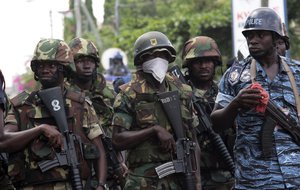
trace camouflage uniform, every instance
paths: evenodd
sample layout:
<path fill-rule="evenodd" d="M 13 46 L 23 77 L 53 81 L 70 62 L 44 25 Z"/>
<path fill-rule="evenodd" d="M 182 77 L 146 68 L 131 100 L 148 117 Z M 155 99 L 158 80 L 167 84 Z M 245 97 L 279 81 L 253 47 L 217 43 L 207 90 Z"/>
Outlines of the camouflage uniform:
<path fill-rule="evenodd" d="M 216 155 L 218 151 L 213 144 L 210 135 L 201 127 L 199 127 L 197 136 L 200 148 L 201 148 L 201 160 L 200 164 L 201 170 L 201 184 L 203 190 L 228 190 L 232 188 L 233 184 L 233 177 L 222 159 Z M 188 67 L 190 72 L 192 62 L 190 61 L 195 61 L 203 59 L 210 59 L 214 62 L 214 67 L 222 64 L 221 54 L 216 43 L 212 38 L 205 36 L 198 36 L 187 41 L 183 49 L 182 60 L 183 58 L 183 68 Z M 205 109 L 207 115 L 210 116 L 214 106 L 215 101 L 218 91 L 217 83 L 211 79 L 210 81 L 202 81 L 205 82 L 212 82 L 211 87 L 207 90 L 201 89 L 194 87 L 194 95 L 197 103 Z M 232 150 L 234 133 L 233 129 L 229 129 L 221 132 L 221 136 L 228 149 Z M 189 73 L 185 76 L 188 79 L 192 79 L 193 76 Z M 193 87 L 192 80 L 188 81 Z M 196 77 L 194 80 L 198 80 Z"/>
<path fill-rule="evenodd" d="M 114 105 L 115 112 L 113 122 L 114 126 L 126 128 L 128 130 L 136 131 L 153 125 L 158 123 L 171 133 L 173 133 L 170 125 L 155 95 L 157 92 L 147 81 L 144 77 L 148 77 L 141 70 L 132 75 L 132 79 L 131 82 L 121 86 L 121 91 L 117 96 Z M 129 174 L 126 180 L 125 189 L 131 190 L 138 189 L 165 189 L 184 189 L 177 175 L 173 174 L 160 180 L 155 172 L 154 168 L 164 163 L 172 160 L 172 156 L 168 153 L 162 151 L 158 140 L 154 136 L 134 148 L 127 150 L 127 161 L 129 169 Z M 182 114 L 184 123 L 190 126 L 196 126 L 193 122 L 193 116 L 190 109 L 191 93 L 191 88 L 187 85 L 182 84 L 178 79 L 167 74 L 165 79 L 166 83 L 167 91 L 179 90 L 182 103 Z M 191 139 L 191 134 L 194 130 L 193 128 L 189 128 L 187 134 Z"/>
<path fill-rule="evenodd" d="M 94 82 L 90 90 L 82 90 L 72 81 L 66 83 L 67 87 L 76 91 L 80 91 L 84 92 L 86 97 L 88 97 L 91 101 L 99 119 L 102 127 L 105 132 L 105 136 L 106 135 L 111 138 L 111 123 L 113 115 L 113 109 L 112 107 L 113 101 L 115 97 L 113 90 L 106 86 L 106 82 L 105 79 L 102 74 L 98 73 L 97 74 L 97 78 Z"/>
<path fill-rule="evenodd" d="M 266 114 L 260 113 L 253 107 L 253 109 L 240 109 L 235 118 L 237 125 L 237 132 L 234 150 L 236 168 L 235 173 L 235 189 L 251 190 L 260 189 L 299 189 L 300 185 L 300 146 L 295 142 L 290 134 L 277 125 L 273 130 L 272 139 L 273 154 L 266 158 L 263 154 L 261 140 L 262 128 L 266 120 Z M 251 77 L 255 77 L 255 81 L 259 83 L 268 94 L 270 98 L 279 109 L 284 109 L 293 123 L 298 124 L 296 127 L 299 127 L 299 122 L 295 99 L 290 79 L 288 73 L 283 64 L 283 59 L 279 57 L 274 48 L 269 54 L 265 54 L 256 59 L 250 55 L 241 61 L 237 62 L 229 69 L 224 74 L 219 84 L 219 91 L 215 102 L 221 107 L 226 108 L 242 90 L 248 88 L 252 83 Z M 254 43 L 248 35 L 261 31 L 267 31 L 272 34 L 273 41 L 271 42 L 268 50 L 275 46 L 275 37 L 283 36 L 282 30 L 281 19 L 273 9 L 265 7 L 254 9 L 249 15 L 244 26 L 243 34 L 247 39 L 248 44 Z M 259 58 L 270 63 L 267 57 L 272 54 L 278 56 L 278 68 L 271 81 L 265 69 L 265 65 L 259 62 Z M 287 63 L 295 79 L 296 86 L 296 90 L 300 92 L 300 69 L 298 64 L 288 61 Z M 260 39 L 264 42 L 268 41 L 264 38 Z M 251 63 L 252 61 L 256 63 L 255 67 Z M 256 53 L 250 51 L 251 55 Z M 255 72 L 255 76 L 252 76 L 253 72 Z M 266 48 L 260 51 L 266 51 Z M 257 41 L 258 38 L 253 38 Z M 258 43 L 259 47 L 262 44 Z M 260 22 L 253 22 L 258 20 Z"/>
<path fill-rule="evenodd" d="M 241 189 L 283 189 L 287 188 L 294 189 L 298 189 L 300 185 L 300 151 L 299 147 L 284 130 L 275 130 L 274 133 L 276 153 L 269 159 L 262 158 L 261 141 L 260 136 L 261 130 L 264 120 L 264 116 L 258 114 L 253 110 L 245 112 L 241 112 L 237 117 L 237 137 L 234 151 L 236 163 L 236 188 Z M 257 77 L 256 79 L 269 94 L 271 99 L 278 105 L 288 110 L 293 119 L 299 123 L 293 94 L 287 74 L 284 70 L 281 64 L 280 71 L 272 82 L 269 82 L 265 72 L 260 64 L 257 64 Z M 234 65 L 225 73 L 220 82 L 220 87 L 216 102 L 221 105 L 226 107 L 230 101 L 234 98 L 241 89 L 248 87 L 251 83 L 249 70 L 252 57 L 250 57 Z M 299 65 L 292 63 L 288 63 L 294 75 L 299 90 L 300 81 L 299 72 Z"/>
<path fill-rule="evenodd" d="M 55 155 L 55 150 L 47 144 L 49 143 L 42 134 L 24 148 L 26 149 L 10 154 L 8 172 L 15 186 L 21 189 L 41 189 L 45 190 L 64 189 L 71 189 L 69 182 L 69 169 L 65 166 L 56 166 L 42 173 L 37 163 L 44 160 L 52 160 Z M 85 153 L 85 147 L 93 146 L 91 140 L 103 134 L 95 111 L 91 105 L 91 102 L 84 98 L 84 94 L 65 89 L 64 96 L 65 107 L 69 130 L 73 132 L 81 140 L 76 143 L 78 155 L 78 159 L 80 163 L 80 173 L 82 180 L 88 180 L 91 174 L 90 162 L 84 158 L 79 148 L 81 144 Z M 38 97 L 36 91 L 29 93 L 23 92 L 11 99 L 12 107 L 9 111 L 4 123 L 18 126 L 19 131 L 30 129 L 43 124 L 56 125 L 54 119 Z M 64 70 L 74 61 L 70 50 L 67 44 L 61 40 L 49 39 L 44 39 L 39 42 L 36 48 L 34 56 L 31 63 L 31 67 L 36 76 L 36 69 L 38 62 L 42 60 L 55 61 L 64 66 Z"/>
<path fill-rule="evenodd" d="M 101 122 L 101 124 L 106 134 L 111 138 L 111 131 L 110 127 L 112 118 L 113 116 L 113 112 L 112 105 L 115 97 L 114 93 L 112 89 L 108 87 L 106 81 L 104 77 L 101 73 L 97 73 L 96 71 L 99 66 L 99 55 L 97 47 L 90 41 L 86 40 L 82 38 L 73 38 L 69 44 L 73 54 L 75 62 L 78 58 L 85 57 L 90 57 L 95 60 L 96 68 L 95 72 L 93 73 L 92 84 L 91 88 L 88 90 L 84 90 L 85 94 L 92 102 L 98 116 Z M 74 79 L 76 76 L 76 71 L 74 70 L 74 76 L 67 85 L 72 89 L 79 91 L 83 91 L 76 83 Z"/>
<path fill-rule="evenodd" d="M 1 153 L 0 154 L 0 185 L 1 189 L 6 190 L 13 190 L 14 188 L 14 187 L 8 175 L 7 174 L 7 156 L 9 156 L 5 153 L 3 152 Z M 1 108 L 0 109 L 3 109 L 3 118 L 5 118 L 10 105 L 8 98 L 4 90 L 5 86 L 4 76 L 3 75 L 0 69 L 0 91 L 0 104 Z M 1 127 L 3 127 L 2 125 Z"/>
<path fill-rule="evenodd" d="M 76 76 L 79 74 L 74 70 L 75 75 L 67 84 L 68 87 L 77 91 L 84 92 L 86 96 L 90 99 L 100 121 L 106 137 L 104 138 L 112 138 L 112 132 L 111 125 L 113 114 L 113 110 L 112 105 L 115 98 L 114 91 L 107 86 L 106 78 L 100 73 L 96 73 L 97 67 L 99 67 L 99 55 L 98 50 L 95 45 L 91 41 L 81 38 L 73 38 L 69 44 L 73 54 L 75 62 L 78 59 L 82 57 L 89 57 L 95 59 L 96 68 L 94 74 L 92 78 L 92 84 L 89 90 L 85 90 L 81 89 L 76 83 Z M 107 184 L 110 189 L 119 189 L 118 185 L 115 180 L 113 176 L 114 176 L 114 172 L 112 163 L 110 159 L 107 159 Z M 106 152 L 108 158 L 110 152 Z M 104 146 L 108 145 L 105 142 Z M 106 150 L 111 151 L 106 147 Z M 108 141 L 103 141 L 104 142 Z"/>

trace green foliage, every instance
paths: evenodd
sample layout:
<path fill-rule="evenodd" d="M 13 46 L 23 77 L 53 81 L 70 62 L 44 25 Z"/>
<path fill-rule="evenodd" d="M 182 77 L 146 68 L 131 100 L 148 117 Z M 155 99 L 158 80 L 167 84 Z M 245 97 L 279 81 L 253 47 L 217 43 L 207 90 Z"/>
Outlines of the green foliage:
<path fill-rule="evenodd" d="M 101 31 L 101 36 L 106 37 L 107 34 L 110 40 L 104 40 L 105 47 L 118 47 L 124 50 L 128 55 L 131 64 L 128 66 L 132 67 L 133 44 L 138 37 L 142 34 L 149 31 L 156 30 L 163 32 L 168 36 L 177 51 L 177 58 L 176 63 L 180 65 L 181 59 L 181 50 L 185 42 L 191 37 L 199 35 L 207 35 L 213 37 L 223 37 L 220 39 L 228 40 L 228 37 L 231 38 L 231 10 L 230 1 L 226 0 L 211 1 L 207 0 L 188 0 L 184 1 L 178 0 L 150 0 L 141 2 L 137 0 L 121 0 L 119 7 L 119 19 L 120 27 L 118 28 L 119 34 L 113 38 L 112 34 L 116 32 L 115 21 L 115 1 L 105 1 L 105 18 L 104 27 Z M 224 43 L 224 49 L 221 44 L 220 50 L 226 50 L 226 54 L 231 55 L 231 51 L 228 47 L 228 43 Z M 219 35 L 212 35 L 212 31 L 220 31 L 225 32 Z M 228 34 L 227 38 L 224 33 Z"/>
<path fill-rule="evenodd" d="M 147 0 L 143 1 L 137 0 L 119 0 L 119 7 L 118 11 L 119 17 L 119 28 L 116 27 L 116 17 L 115 6 L 116 0 L 105 0 L 105 9 L 104 24 L 100 31 L 101 39 L 104 47 L 102 53 L 106 48 L 115 47 L 121 48 L 127 53 L 129 60 L 129 67 L 133 69 L 133 45 L 136 39 L 143 33 L 153 30 L 158 30 L 166 34 L 170 39 L 177 51 L 177 56 L 176 63 L 180 65 L 181 59 L 181 50 L 185 41 L 192 37 L 199 35 L 206 35 L 215 39 L 221 51 L 224 64 L 232 57 L 232 48 L 232 33 L 231 24 L 232 20 L 231 9 L 231 1 L 227 0 L 217 0 L 213 1 L 209 0 Z M 300 59 L 296 53 L 300 50 L 300 40 L 299 38 L 300 30 L 298 26 L 300 22 L 300 14 L 297 10 L 297 0 L 287 0 L 289 23 L 289 33 L 291 41 L 292 57 Z M 74 21 L 68 21 L 72 27 L 66 26 L 69 33 L 66 37 L 67 40 L 70 33 L 74 35 Z M 87 30 L 83 35 L 94 39 L 93 35 Z M 223 64 L 223 71 L 227 68 Z M 217 74 L 222 74 L 222 72 Z"/>

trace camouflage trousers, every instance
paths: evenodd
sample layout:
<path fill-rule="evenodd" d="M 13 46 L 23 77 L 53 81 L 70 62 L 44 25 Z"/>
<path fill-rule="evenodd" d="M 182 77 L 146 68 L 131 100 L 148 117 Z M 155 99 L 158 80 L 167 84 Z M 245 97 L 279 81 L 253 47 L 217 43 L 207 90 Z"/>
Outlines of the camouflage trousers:
<path fill-rule="evenodd" d="M 184 189 L 181 183 L 181 182 L 177 176 L 173 174 L 169 176 L 167 176 L 161 179 L 159 179 L 157 175 L 153 166 L 149 168 L 149 164 L 144 166 L 132 169 L 130 169 L 128 174 L 126 178 L 126 183 L 124 189 L 125 190 L 182 190 Z"/>
<path fill-rule="evenodd" d="M 72 187 L 70 183 L 66 182 L 55 182 L 57 183 L 53 182 L 55 183 L 50 183 L 38 185 L 22 187 L 17 188 L 17 190 L 72 190 Z"/>
<path fill-rule="evenodd" d="M 7 175 L 4 175 L 0 176 L 0 189 L 3 190 L 13 190 L 15 189 L 11 181 Z"/>
<path fill-rule="evenodd" d="M 30 185 L 23 187 L 19 187 L 15 189 L 17 190 L 73 190 L 71 183 L 67 182 L 51 182 L 53 183 L 49 183 L 37 185 Z M 82 181 L 83 187 L 85 187 L 85 180 Z"/>

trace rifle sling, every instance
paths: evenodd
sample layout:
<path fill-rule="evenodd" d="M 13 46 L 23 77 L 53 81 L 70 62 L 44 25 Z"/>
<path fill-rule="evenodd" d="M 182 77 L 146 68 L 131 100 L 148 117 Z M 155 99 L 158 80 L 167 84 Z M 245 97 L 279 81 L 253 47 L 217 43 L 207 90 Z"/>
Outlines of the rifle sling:
<path fill-rule="evenodd" d="M 298 91 L 296 84 L 295 79 L 289 67 L 284 59 L 281 59 L 283 66 L 288 75 L 294 95 L 296 104 L 298 118 L 300 121 L 300 99 Z M 256 75 L 256 61 L 253 57 L 250 67 L 250 72 L 252 83 L 256 82 L 255 81 Z"/>

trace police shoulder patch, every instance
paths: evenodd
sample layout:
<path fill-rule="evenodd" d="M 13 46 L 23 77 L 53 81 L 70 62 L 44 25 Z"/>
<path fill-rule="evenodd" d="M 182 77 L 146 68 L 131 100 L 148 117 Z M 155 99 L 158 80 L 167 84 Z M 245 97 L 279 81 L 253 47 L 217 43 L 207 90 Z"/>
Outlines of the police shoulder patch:
<path fill-rule="evenodd" d="M 232 85 L 236 84 L 239 80 L 241 73 L 243 67 L 242 66 L 238 64 L 236 64 L 232 65 L 232 66 L 229 73 L 229 77 L 228 79 L 230 84 Z"/>

